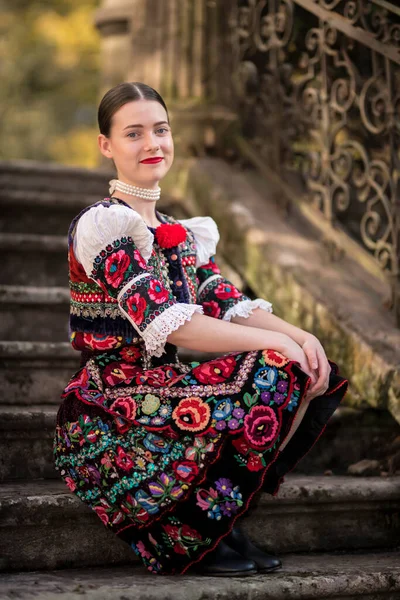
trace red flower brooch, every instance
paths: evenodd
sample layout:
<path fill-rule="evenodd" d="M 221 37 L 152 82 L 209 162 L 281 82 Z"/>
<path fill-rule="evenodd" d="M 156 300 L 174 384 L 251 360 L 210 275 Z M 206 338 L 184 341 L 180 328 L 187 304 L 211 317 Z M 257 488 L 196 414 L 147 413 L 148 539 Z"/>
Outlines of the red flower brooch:
<path fill-rule="evenodd" d="M 171 248 L 176 246 L 186 240 L 186 231 L 184 227 L 180 224 L 173 224 L 165 223 L 160 225 L 156 228 L 155 237 L 158 245 L 163 248 Z"/>

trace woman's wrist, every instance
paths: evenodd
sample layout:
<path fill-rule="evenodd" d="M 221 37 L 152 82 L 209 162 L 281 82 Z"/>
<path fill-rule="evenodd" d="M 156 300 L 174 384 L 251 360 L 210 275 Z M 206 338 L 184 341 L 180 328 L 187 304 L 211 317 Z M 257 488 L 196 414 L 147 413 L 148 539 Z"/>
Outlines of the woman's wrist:
<path fill-rule="evenodd" d="M 312 333 L 301 330 L 302 333 L 300 334 L 299 338 L 299 342 L 298 342 L 300 346 L 303 346 L 305 342 L 315 337 Z"/>

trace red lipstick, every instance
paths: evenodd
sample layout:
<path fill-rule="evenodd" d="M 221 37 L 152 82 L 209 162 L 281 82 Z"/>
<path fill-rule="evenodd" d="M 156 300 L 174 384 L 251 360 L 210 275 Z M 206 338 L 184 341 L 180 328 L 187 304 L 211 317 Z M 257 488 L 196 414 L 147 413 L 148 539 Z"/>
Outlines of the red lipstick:
<path fill-rule="evenodd" d="M 163 159 L 163 157 L 155 157 L 153 158 L 145 159 L 139 162 L 143 163 L 147 164 L 147 163 L 151 164 L 161 162 Z"/>

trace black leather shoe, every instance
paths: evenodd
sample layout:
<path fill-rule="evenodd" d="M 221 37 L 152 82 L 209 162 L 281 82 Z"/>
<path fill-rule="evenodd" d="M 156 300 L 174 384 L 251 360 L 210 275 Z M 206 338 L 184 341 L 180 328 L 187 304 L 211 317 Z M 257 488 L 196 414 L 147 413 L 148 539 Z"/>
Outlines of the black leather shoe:
<path fill-rule="evenodd" d="M 267 573 L 273 571 L 282 567 L 282 563 L 278 558 L 264 552 L 255 546 L 239 527 L 234 527 L 230 533 L 224 539 L 229 546 L 244 557 L 255 562 L 258 568 L 258 573 Z"/>
<path fill-rule="evenodd" d="M 230 577 L 247 576 L 257 574 L 257 566 L 254 561 L 244 557 L 233 549 L 222 540 L 221 540 L 216 549 L 212 552 L 206 555 L 195 569 L 196 573 L 212 576 L 219 576 Z"/>

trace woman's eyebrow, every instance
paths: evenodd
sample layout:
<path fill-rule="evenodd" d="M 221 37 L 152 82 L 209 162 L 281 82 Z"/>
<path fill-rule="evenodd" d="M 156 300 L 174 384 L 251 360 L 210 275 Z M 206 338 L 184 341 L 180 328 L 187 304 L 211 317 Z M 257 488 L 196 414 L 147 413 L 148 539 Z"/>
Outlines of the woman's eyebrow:
<path fill-rule="evenodd" d="M 133 124 L 125 127 L 124 130 L 132 127 L 143 128 L 143 125 L 141 124 Z M 168 122 L 164 121 L 155 122 L 153 126 L 157 126 L 163 124 L 167 124 L 168 126 Z"/>

